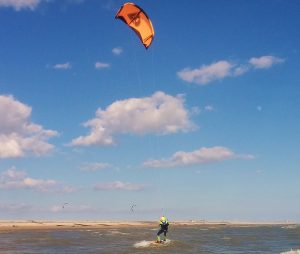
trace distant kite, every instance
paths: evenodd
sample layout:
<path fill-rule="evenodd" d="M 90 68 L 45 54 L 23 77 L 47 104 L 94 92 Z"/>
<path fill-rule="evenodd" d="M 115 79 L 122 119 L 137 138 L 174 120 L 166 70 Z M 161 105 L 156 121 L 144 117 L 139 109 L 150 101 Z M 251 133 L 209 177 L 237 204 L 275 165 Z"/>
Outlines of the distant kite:
<path fill-rule="evenodd" d="M 131 211 L 133 214 L 134 211 L 134 207 L 136 207 L 136 204 L 132 204 L 134 205 L 131 205 Z"/>
<path fill-rule="evenodd" d="M 62 206 L 63 209 L 66 208 L 64 207 L 70 203 L 64 203 Z"/>
<path fill-rule="evenodd" d="M 139 37 L 146 49 L 150 46 L 153 40 L 154 36 L 154 29 L 152 25 L 151 21 L 146 13 L 138 6 L 133 3 L 126 3 L 120 8 L 115 17 L 116 19 L 120 19 L 132 29 Z"/>

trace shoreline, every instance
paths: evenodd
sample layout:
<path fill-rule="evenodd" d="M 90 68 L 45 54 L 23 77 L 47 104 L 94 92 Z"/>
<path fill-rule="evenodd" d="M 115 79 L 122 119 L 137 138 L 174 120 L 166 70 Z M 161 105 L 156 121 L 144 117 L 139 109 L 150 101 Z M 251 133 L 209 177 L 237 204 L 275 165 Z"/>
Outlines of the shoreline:
<path fill-rule="evenodd" d="M 0 231 L 14 230 L 18 230 L 49 229 L 68 229 L 91 228 L 115 228 L 138 227 L 157 227 L 158 223 L 157 221 L 115 221 L 77 220 L 63 221 L 31 220 L 0 220 Z M 179 226 L 229 226 L 244 227 L 267 226 L 280 226 L 287 227 L 300 226 L 300 223 L 294 222 L 257 222 L 235 221 L 197 221 L 192 220 L 188 221 L 171 221 L 171 225 L 176 227 Z"/>

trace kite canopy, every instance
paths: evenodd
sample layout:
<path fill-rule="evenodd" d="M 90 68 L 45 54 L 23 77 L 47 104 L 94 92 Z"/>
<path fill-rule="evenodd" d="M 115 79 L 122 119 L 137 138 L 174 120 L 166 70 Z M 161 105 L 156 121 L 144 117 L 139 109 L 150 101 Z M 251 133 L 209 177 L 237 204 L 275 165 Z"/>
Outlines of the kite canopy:
<path fill-rule="evenodd" d="M 153 40 L 154 34 L 154 29 L 152 25 L 151 21 L 146 13 L 138 6 L 133 3 L 125 3 L 119 10 L 116 15 L 115 18 L 121 19 L 126 24 L 131 27 L 139 37 L 146 49 L 150 46 Z"/>

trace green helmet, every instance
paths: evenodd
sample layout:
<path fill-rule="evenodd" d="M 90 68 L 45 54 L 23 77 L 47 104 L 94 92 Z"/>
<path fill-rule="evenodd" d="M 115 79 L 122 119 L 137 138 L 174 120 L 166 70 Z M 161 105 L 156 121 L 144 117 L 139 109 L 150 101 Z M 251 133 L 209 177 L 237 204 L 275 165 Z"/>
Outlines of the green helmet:
<path fill-rule="evenodd" d="M 167 221 L 166 217 L 164 216 L 163 215 L 160 219 L 160 221 L 164 222 Z"/>

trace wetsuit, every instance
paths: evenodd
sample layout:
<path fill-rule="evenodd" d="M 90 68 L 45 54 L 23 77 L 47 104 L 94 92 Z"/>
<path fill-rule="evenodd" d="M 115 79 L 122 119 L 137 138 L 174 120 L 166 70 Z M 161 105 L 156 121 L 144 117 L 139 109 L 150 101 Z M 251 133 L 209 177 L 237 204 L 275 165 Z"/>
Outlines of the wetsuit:
<path fill-rule="evenodd" d="M 161 227 L 157 234 L 157 241 L 160 241 L 160 239 L 159 235 L 163 233 L 164 233 L 164 240 L 166 240 L 166 235 L 168 231 L 168 228 L 169 224 L 167 220 L 165 221 L 160 221 L 160 227 Z"/>

